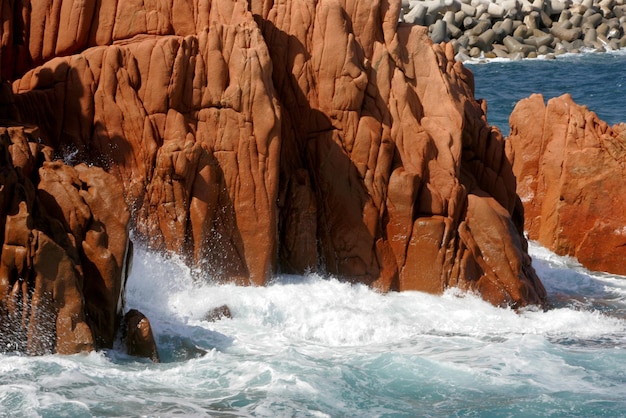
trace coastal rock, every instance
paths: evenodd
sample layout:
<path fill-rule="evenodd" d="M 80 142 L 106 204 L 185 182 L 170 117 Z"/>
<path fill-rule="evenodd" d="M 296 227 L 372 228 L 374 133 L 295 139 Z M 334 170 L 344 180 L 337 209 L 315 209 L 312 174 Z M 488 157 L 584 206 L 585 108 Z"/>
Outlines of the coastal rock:
<path fill-rule="evenodd" d="M 626 182 L 626 124 L 619 124 L 611 127 L 599 119 L 595 113 L 575 103 L 569 95 L 551 99 L 545 104 L 542 95 L 534 95 L 519 102 L 510 117 L 511 133 L 509 138 L 511 158 L 514 162 L 513 168 L 518 180 L 517 190 L 525 207 L 525 226 L 529 237 L 558 254 L 576 257 L 588 269 L 626 275 L 626 194 L 622 185 Z"/>
<path fill-rule="evenodd" d="M 223 319 L 228 318 L 229 320 L 232 316 L 230 309 L 227 305 L 221 305 L 210 310 L 205 314 L 204 319 L 207 321 L 212 322 Z"/>
<path fill-rule="evenodd" d="M 139 23 L 127 26 L 113 18 L 110 38 L 88 37 L 85 46 L 97 38 L 102 45 L 75 51 L 74 55 L 48 59 L 46 54 L 30 54 L 46 61 L 13 82 L 15 107 L 23 120 L 41 127 L 41 139 L 61 156 L 102 166 L 121 180 L 136 231 L 153 249 L 179 252 L 198 270 L 214 279 L 249 284 L 265 284 L 274 272 L 299 273 L 318 269 L 354 282 L 365 283 L 382 290 L 421 290 L 438 293 L 452 286 L 479 292 L 492 303 L 517 307 L 545 301 L 545 291 L 532 269 L 525 245 L 513 173 L 506 157 L 500 131 L 487 125 L 485 104 L 474 101 L 472 74 L 454 61 L 454 48 L 430 43 L 426 28 L 398 23 L 401 3 L 375 0 L 265 2 L 216 0 L 208 2 L 176 2 L 168 7 L 188 5 L 189 16 L 178 23 L 159 17 L 178 14 L 146 3 L 135 14 L 146 17 L 146 28 Z M 97 6 L 94 15 L 107 16 L 104 3 Z M 60 56 L 71 50 L 55 47 Z"/>
<path fill-rule="evenodd" d="M 0 259 L 0 347 L 7 351 L 22 351 L 31 354 L 59 353 L 66 354 L 112 346 L 123 305 L 122 291 L 126 275 L 126 265 L 129 254 L 128 226 L 129 216 L 117 179 L 100 168 L 81 165 L 71 167 L 59 161 L 51 161 L 52 149 L 39 143 L 37 129 L 16 126 L 0 128 L 0 155 L 3 161 L 0 170 L 0 236 L 2 247 Z"/>
<path fill-rule="evenodd" d="M 151 360 L 156 363 L 160 362 L 156 343 L 152 331 L 151 325 L 147 317 L 136 309 L 131 309 L 124 315 L 123 324 L 123 331 L 124 335 L 123 339 L 125 342 L 127 353 L 132 356 L 143 357 Z"/>
<path fill-rule="evenodd" d="M 230 10 L 222 10 L 217 5 L 226 6 L 226 2 L 217 2 L 205 19 L 212 22 L 197 34 L 185 36 L 140 37 L 111 46 L 91 48 L 78 55 L 56 58 L 29 72 L 14 84 L 15 100 L 21 114 L 41 128 L 43 141 L 68 156 L 105 167 L 123 181 L 126 200 L 134 215 L 134 226 L 139 237 L 153 249 L 183 253 L 194 264 L 212 275 L 245 284 L 263 284 L 274 269 L 276 249 L 276 200 L 278 188 L 279 112 L 271 81 L 271 61 L 259 29 L 242 2 Z"/>
<path fill-rule="evenodd" d="M 300 245 L 318 251 L 316 267 L 385 290 L 420 290 L 438 293 L 451 286 L 478 291 L 493 304 L 519 306 L 529 303 L 542 303 L 545 292 L 530 265 L 519 223 L 515 225 L 510 215 L 517 216 L 515 180 L 504 153 L 504 143 L 498 130 L 487 125 L 483 105 L 473 100 L 473 79 L 471 73 L 455 62 L 453 48 L 430 44 L 426 28 L 396 23 L 400 4 L 393 2 L 320 2 L 315 9 L 304 7 L 305 2 L 291 2 L 289 6 L 266 8 L 263 2 L 251 2 L 251 8 L 266 38 L 274 66 L 273 79 L 281 105 L 281 190 L 279 194 L 279 231 L 300 219 L 315 219 L 307 239 L 282 239 L 279 258 L 280 266 L 305 265 L 293 254 L 306 254 Z M 492 242 L 495 223 L 501 226 L 496 233 L 505 233 L 510 244 Z M 294 187 L 303 201 L 294 200 Z M 328 43 L 341 46 L 329 50 Z M 493 209 L 482 213 L 477 207 Z M 368 14 L 358 12 L 364 6 Z"/>

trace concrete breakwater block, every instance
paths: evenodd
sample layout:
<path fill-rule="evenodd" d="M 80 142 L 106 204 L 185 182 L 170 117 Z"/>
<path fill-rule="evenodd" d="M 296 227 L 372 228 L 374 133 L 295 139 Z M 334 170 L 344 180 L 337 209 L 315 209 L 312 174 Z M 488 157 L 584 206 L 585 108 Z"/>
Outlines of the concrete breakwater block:
<path fill-rule="evenodd" d="M 431 39 L 434 43 L 451 42 L 459 60 L 482 57 L 496 57 L 516 59 L 547 55 L 551 58 L 562 53 L 585 50 L 602 51 L 626 48 L 626 0 L 419 0 L 403 0 L 400 20 L 408 23 L 428 26 Z"/>

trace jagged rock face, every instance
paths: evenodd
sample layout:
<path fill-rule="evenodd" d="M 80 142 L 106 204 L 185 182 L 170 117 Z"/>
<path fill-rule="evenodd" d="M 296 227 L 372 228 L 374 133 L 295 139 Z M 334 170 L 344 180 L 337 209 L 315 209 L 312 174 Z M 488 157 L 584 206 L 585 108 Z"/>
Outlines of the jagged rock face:
<path fill-rule="evenodd" d="M 41 127 L 44 141 L 66 155 L 75 153 L 78 160 L 88 160 L 105 167 L 123 181 L 126 198 L 135 215 L 137 232 L 154 248 L 185 253 L 198 266 L 216 275 L 246 283 L 262 284 L 275 268 L 276 240 L 276 198 L 278 189 L 279 113 L 271 81 L 271 61 L 259 30 L 241 2 L 224 17 L 219 7 L 212 7 L 205 20 L 214 22 L 195 35 L 179 36 L 143 37 L 111 46 L 88 49 L 79 55 L 54 59 L 28 73 L 13 85 L 21 115 L 37 115 L 31 120 Z"/>
<path fill-rule="evenodd" d="M 577 105 L 568 94 L 549 100 L 546 105 L 541 95 L 533 95 L 518 103 L 510 117 L 511 130 L 510 141 L 514 171 L 518 179 L 518 192 L 524 204 L 525 212 L 525 224 L 529 237 L 560 255 L 570 255 L 576 257 L 582 264 L 590 269 L 626 275 L 626 197 L 622 191 L 626 180 L 626 124 L 620 124 L 610 127 L 585 107 Z"/>
<path fill-rule="evenodd" d="M 430 44 L 425 28 L 397 24 L 400 2 L 372 1 L 330 1 L 250 2 L 268 44 L 274 65 L 273 80 L 282 105 L 281 189 L 279 198 L 280 264 L 296 272 L 319 263 L 328 271 L 384 289 L 421 290 L 438 293 L 450 286 L 479 290 L 484 298 L 496 304 L 540 303 L 545 294 L 529 263 L 520 226 L 513 223 L 510 216 L 518 210 L 514 178 L 504 152 L 504 143 L 499 132 L 486 124 L 484 110 L 473 99 L 473 80 L 470 72 L 454 62 L 452 49 Z"/>
<path fill-rule="evenodd" d="M 200 268 L 225 279 L 262 285 L 276 270 L 299 273 L 316 268 L 382 289 L 439 291 L 451 286 L 478 291 L 490 302 L 517 306 L 544 301 L 545 293 L 527 258 L 513 176 L 500 133 L 486 124 L 484 108 L 473 100 L 472 74 L 454 61 L 452 48 L 431 44 L 424 28 L 398 24 L 400 1 L 215 1 L 175 2 L 176 7 L 137 6 L 134 14 L 147 22 L 130 27 L 118 7 L 115 19 L 107 21 L 107 36 L 81 36 L 83 46 L 100 45 L 67 57 L 47 58 L 74 52 L 57 46 L 51 55 L 30 53 L 30 60 L 46 62 L 13 83 L 16 106 L 22 118 L 41 126 L 43 140 L 61 154 L 101 165 L 120 178 L 138 230 L 154 248 L 182 252 Z M 104 1 L 92 15 L 106 15 Z M 182 7 L 190 13 L 184 20 L 175 9 Z"/>
<path fill-rule="evenodd" d="M 129 355 L 147 358 L 156 363 L 160 363 L 160 359 L 158 352 L 151 325 L 147 317 L 135 309 L 131 309 L 124 315 L 123 322 L 123 329 L 126 348 Z"/>
<path fill-rule="evenodd" d="M 129 216 L 117 179 L 100 168 L 81 165 L 71 167 L 59 161 L 51 161 L 52 150 L 38 143 L 38 131 L 23 127 L 0 128 L 0 235 L 2 250 L 0 257 L 0 347 L 4 350 L 18 350 L 32 354 L 57 353 L 74 353 L 112 345 L 123 306 L 122 291 L 126 273 L 126 261 L 129 254 L 128 228 Z"/>

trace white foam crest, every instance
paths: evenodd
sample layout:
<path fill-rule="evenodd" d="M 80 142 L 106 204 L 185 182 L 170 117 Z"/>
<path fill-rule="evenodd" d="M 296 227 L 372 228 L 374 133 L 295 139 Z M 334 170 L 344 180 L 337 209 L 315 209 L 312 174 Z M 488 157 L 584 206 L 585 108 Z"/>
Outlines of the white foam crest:
<path fill-rule="evenodd" d="M 590 271 L 582 266 L 575 258 L 567 256 L 559 256 L 531 240 L 529 244 L 529 253 L 533 259 L 533 264 L 548 292 L 558 297 L 563 295 L 577 298 L 578 302 L 588 306 L 593 306 L 595 302 L 602 304 L 611 304 L 616 310 L 615 314 L 619 316 L 626 316 L 626 277 L 602 272 Z"/>
<path fill-rule="evenodd" d="M 544 312 L 530 309 L 518 313 L 508 309 L 496 308 L 476 296 L 452 290 L 441 296 L 412 292 L 381 294 L 363 285 L 352 285 L 317 275 L 277 277 L 271 285 L 264 287 L 247 287 L 198 283 L 176 259 L 165 259 L 146 252 L 138 254 L 145 259 L 135 263 L 135 268 L 128 285 L 128 307 L 141 305 L 152 321 L 156 333 L 171 341 L 172 335 L 181 336 L 183 344 L 198 348 L 200 353 L 214 349 L 253 354 L 281 352 L 285 346 L 306 346 L 315 351 L 315 347 L 359 348 L 363 350 L 376 351 L 385 346 L 412 347 L 425 337 L 452 336 L 477 339 L 508 338 L 527 334 L 553 338 L 600 338 L 607 335 L 623 336 L 626 331 L 625 320 L 608 316 L 596 311 L 565 307 Z M 228 304 L 234 319 L 208 322 L 203 317 L 210 308 Z"/>
<path fill-rule="evenodd" d="M 620 56 L 626 55 L 626 48 L 624 48 L 613 50 L 612 49 L 601 52 L 596 51 L 596 49 L 592 48 L 582 47 L 579 52 L 568 52 L 557 55 L 553 55 L 551 59 L 544 55 L 539 55 L 535 58 L 527 58 L 513 59 L 505 57 L 486 58 L 483 53 L 478 57 L 469 57 L 462 61 L 463 65 L 477 65 L 493 63 L 513 63 L 523 61 L 543 61 L 550 62 L 555 60 L 572 59 L 580 58 L 581 57 L 602 54 Z"/>
<path fill-rule="evenodd" d="M 101 352 L 68 356 L 47 355 L 34 357 L 12 354 L 0 355 L 0 416 L 4 416 L 1 410 L 12 411 L 21 411 L 18 416 L 88 416 L 90 411 L 88 404 L 79 400 L 80 396 L 73 392 L 73 388 L 78 388 L 81 393 L 90 392 L 94 394 L 99 386 L 96 382 L 103 376 L 107 375 L 111 364 Z"/>
<path fill-rule="evenodd" d="M 35 412 L 35 409 L 39 404 L 37 397 L 37 386 L 31 383 L 18 383 L 4 384 L 0 385 L 0 417 L 10 417 L 10 411 L 17 410 L 25 411 L 21 416 L 28 417 L 39 417 L 40 415 Z"/>
<path fill-rule="evenodd" d="M 560 256 L 549 250 L 538 243 L 534 241 L 529 241 L 528 251 L 530 256 L 535 259 L 543 260 L 543 261 L 547 262 L 556 267 L 569 268 L 580 268 L 581 266 L 577 259 L 573 257 L 569 256 Z"/>

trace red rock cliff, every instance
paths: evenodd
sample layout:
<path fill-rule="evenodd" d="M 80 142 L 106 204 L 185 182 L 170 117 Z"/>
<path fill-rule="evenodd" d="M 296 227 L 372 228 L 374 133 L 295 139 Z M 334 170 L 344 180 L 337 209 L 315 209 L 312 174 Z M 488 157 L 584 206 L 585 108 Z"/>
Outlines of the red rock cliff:
<path fill-rule="evenodd" d="M 626 199 L 623 186 L 626 182 L 626 124 L 620 124 L 610 127 L 585 107 L 577 105 L 568 94 L 549 100 L 546 105 L 541 95 L 534 95 L 517 103 L 510 119 L 511 129 L 510 141 L 514 162 L 514 171 L 518 178 L 518 190 L 525 207 L 525 224 L 530 238 L 561 255 L 570 255 L 575 257 L 585 266 L 591 269 L 626 275 Z"/>
<path fill-rule="evenodd" d="M 23 120 L 40 126 L 43 140 L 61 155 L 100 165 L 121 179 L 137 230 L 154 248 L 178 251 L 215 277 L 262 285 L 276 270 L 299 273 L 316 268 L 385 290 L 423 290 L 438 293 L 451 286 L 478 291 L 493 304 L 521 305 L 544 302 L 545 292 L 530 264 L 522 232 L 521 207 L 515 193 L 515 182 L 500 133 L 486 124 L 484 109 L 473 98 L 472 74 L 454 61 L 452 48 L 431 44 L 424 28 L 397 24 L 400 2 L 380 0 L 360 1 L 182 1 L 135 4 L 105 0 L 90 5 L 80 2 L 46 2 L 45 12 L 14 8 L 3 26 L 2 75 L 14 79 L 15 108 Z"/>

